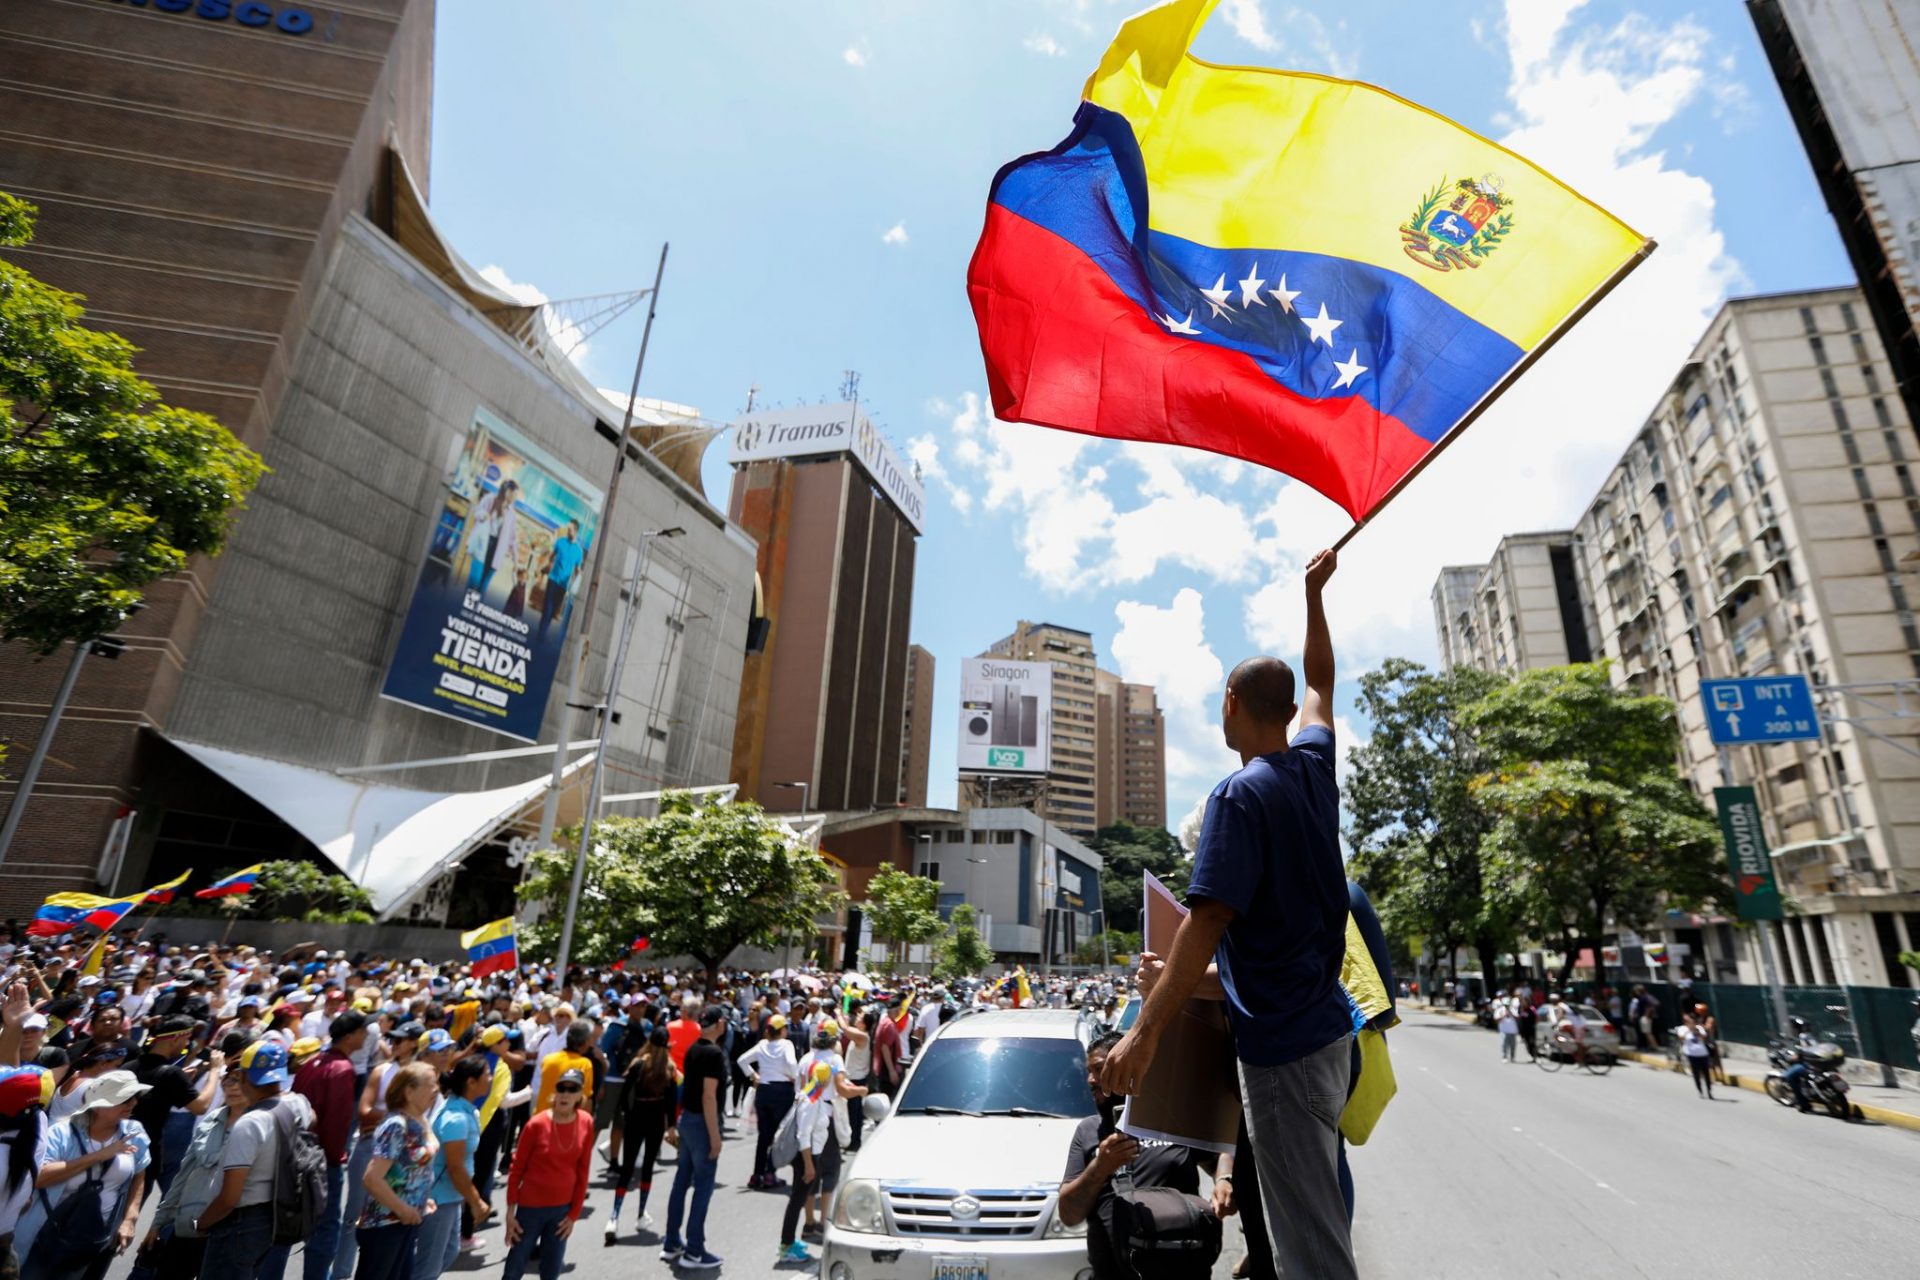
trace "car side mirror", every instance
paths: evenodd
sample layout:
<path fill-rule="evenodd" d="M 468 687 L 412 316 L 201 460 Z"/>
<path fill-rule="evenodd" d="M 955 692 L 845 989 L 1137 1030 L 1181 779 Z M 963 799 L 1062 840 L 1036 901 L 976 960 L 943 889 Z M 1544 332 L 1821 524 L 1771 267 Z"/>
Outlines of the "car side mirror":
<path fill-rule="evenodd" d="M 889 1115 L 892 1109 L 892 1100 L 884 1094 L 871 1093 L 863 1099 L 863 1111 L 867 1122 L 877 1125 Z"/>

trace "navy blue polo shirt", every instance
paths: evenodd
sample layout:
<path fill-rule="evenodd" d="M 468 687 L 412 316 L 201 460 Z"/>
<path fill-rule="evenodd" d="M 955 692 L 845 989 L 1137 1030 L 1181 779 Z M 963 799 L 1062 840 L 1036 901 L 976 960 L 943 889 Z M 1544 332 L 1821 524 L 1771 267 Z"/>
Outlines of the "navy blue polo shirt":
<path fill-rule="evenodd" d="M 1216 954 L 1240 1059 L 1253 1066 L 1275 1066 L 1304 1057 L 1352 1032 L 1349 1007 L 1339 984 L 1350 895 L 1339 844 L 1333 734 L 1326 727 L 1311 725 L 1301 729 L 1288 750 L 1257 757 L 1219 784 L 1209 797 L 1189 884 L 1188 899 L 1213 899 L 1236 911 Z"/>

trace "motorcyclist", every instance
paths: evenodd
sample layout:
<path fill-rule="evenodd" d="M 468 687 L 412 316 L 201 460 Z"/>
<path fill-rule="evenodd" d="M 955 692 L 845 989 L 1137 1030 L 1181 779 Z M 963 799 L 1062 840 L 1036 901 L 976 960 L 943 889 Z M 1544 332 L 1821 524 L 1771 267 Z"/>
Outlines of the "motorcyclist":
<path fill-rule="evenodd" d="M 1793 1090 L 1797 1108 L 1803 1112 L 1811 1112 L 1813 1108 L 1807 1090 L 1807 1082 L 1813 1074 L 1801 1050 L 1815 1048 L 1821 1043 L 1810 1033 L 1806 1020 L 1793 1016 L 1788 1022 L 1794 1037 L 1786 1052 L 1790 1062 L 1781 1075 Z"/>

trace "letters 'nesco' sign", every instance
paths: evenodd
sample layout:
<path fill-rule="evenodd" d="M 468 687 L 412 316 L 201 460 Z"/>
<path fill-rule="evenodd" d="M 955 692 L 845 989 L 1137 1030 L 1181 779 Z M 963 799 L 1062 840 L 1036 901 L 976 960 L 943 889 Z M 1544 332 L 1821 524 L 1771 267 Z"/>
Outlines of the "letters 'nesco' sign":
<path fill-rule="evenodd" d="M 243 26 L 260 28 L 271 27 L 288 35 L 305 35 L 313 29 L 314 19 L 308 11 L 294 7 L 277 7 L 257 0 L 112 0 L 130 7 L 150 8 L 163 12 L 189 14 L 210 21 L 232 21 Z"/>
<path fill-rule="evenodd" d="M 1822 734 L 1808 679 L 1803 674 L 1766 677 L 1702 680 L 1700 687 L 1712 742 L 1723 745 L 1818 740 Z"/>
<path fill-rule="evenodd" d="M 1736 893 L 1736 913 L 1741 920 L 1778 920 L 1782 918 L 1781 904 L 1754 790 L 1749 787 L 1720 787 L 1715 789 L 1715 798 Z"/>

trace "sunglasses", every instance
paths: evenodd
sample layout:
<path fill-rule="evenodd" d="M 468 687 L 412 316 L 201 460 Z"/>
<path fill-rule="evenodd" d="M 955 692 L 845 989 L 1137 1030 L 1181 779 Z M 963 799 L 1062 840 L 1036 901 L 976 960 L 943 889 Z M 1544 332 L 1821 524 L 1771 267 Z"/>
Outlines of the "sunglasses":
<path fill-rule="evenodd" d="M 576 1083 L 565 1083 L 556 1085 L 555 1094 L 577 1094 L 583 1092 L 583 1086 Z"/>

